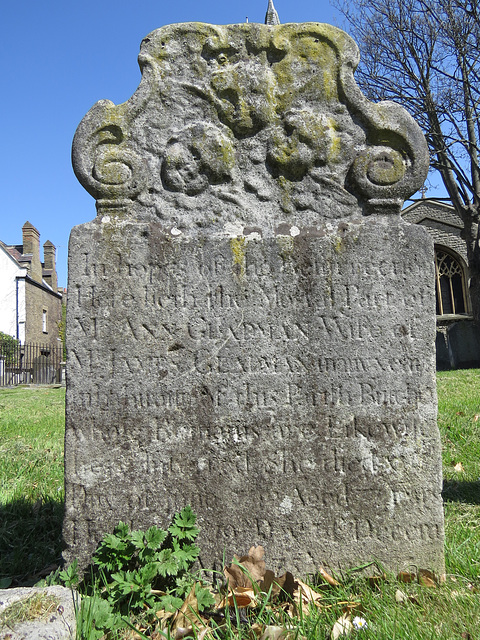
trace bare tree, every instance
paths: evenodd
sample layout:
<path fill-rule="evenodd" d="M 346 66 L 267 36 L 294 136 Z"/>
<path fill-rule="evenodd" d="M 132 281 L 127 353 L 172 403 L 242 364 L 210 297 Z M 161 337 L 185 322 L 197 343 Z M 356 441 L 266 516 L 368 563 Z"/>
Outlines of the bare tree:
<path fill-rule="evenodd" d="M 480 258 L 479 235 L 480 203 L 480 9 L 478 0 L 357 0 L 349 0 L 347 4 L 342 4 L 342 0 L 334 0 L 346 18 L 352 35 L 361 50 L 361 61 L 356 75 L 357 81 L 367 96 L 373 100 L 392 100 L 401 104 L 409 111 L 421 126 L 429 145 L 432 169 L 438 171 L 453 205 L 463 220 L 463 237 L 466 242 L 470 280 L 470 289 L 474 319 L 480 323 Z"/>

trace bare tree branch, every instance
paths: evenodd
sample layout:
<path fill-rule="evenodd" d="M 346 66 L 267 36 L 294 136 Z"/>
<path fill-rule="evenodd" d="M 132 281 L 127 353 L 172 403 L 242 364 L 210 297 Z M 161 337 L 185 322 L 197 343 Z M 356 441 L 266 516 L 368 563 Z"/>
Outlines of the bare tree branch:
<path fill-rule="evenodd" d="M 480 323 L 480 248 L 479 244 L 480 194 L 480 0 L 375 0 L 333 0 L 346 18 L 349 31 L 359 45 L 362 57 L 356 76 L 359 86 L 371 100 L 391 100 L 401 103 L 416 119 L 423 130 L 430 148 L 431 168 L 439 173 L 451 201 L 462 218 L 464 225 L 463 236 L 466 240 L 474 316 Z"/>

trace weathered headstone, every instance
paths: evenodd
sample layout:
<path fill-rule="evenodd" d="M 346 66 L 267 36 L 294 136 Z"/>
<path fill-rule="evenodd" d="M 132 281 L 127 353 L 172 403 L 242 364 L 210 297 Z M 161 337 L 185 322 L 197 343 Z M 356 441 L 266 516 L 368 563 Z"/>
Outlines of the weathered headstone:
<path fill-rule="evenodd" d="M 143 40 L 139 59 L 143 77 L 137 92 L 124 105 L 99 101 L 80 123 L 73 146 L 74 169 L 81 183 L 97 200 L 98 218 L 73 230 L 70 243 L 67 334 L 68 350 L 66 460 L 66 558 L 86 562 L 99 539 L 122 519 L 136 528 L 168 524 L 174 512 L 190 503 L 199 517 L 201 561 L 208 568 L 256 543 L 265 545 L 268 567 L 308 573 L 320 566 L 347 567 L 376 558 L 392 569 L 413 563 L 443 572 L 443 528 L 440 449 L 436 420 L 434 337 L 433 247 L 424 228 L 404 223 L 398 216 L 403 200 L 423 184 L 429 158 L 420 129 L 400 106 L 390 103 L 370 104 L 352 79 L 359 55 L 354 41 L 336 28 L 316 23 L 269 26 L 249 24 L 223 26 L 189 23 L 163 27 Z"/>

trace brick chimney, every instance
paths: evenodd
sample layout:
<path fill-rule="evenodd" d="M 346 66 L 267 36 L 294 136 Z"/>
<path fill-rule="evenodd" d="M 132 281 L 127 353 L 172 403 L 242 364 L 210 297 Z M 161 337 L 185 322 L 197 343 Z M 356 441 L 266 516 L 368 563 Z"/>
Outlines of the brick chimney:
<path fill-rule="evenodd" d="M 56 292 L 58 286 L 56 268 L 56 249 L 54 245 L 48 240 L 43 244 L 44 255 L 44 259 L 43 278 L 52 289 Z"/>
<path fill-rule="evenodd" d="M 40 258 L 40 234 L 36 228 L 32 224 L 27 221 L 22 228 L 23 238 L 23 256 L 31 256 L 30 261 L 29 259 L 30 266 L 27 266 L 29 276 L 40 283 L 42 280 L 42 264 Z"/>

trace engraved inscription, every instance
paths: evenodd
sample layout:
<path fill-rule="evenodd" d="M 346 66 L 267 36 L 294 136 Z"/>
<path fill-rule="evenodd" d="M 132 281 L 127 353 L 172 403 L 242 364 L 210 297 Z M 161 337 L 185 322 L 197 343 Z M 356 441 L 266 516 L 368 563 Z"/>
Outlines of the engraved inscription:
<path fill-rule="evenodd" d="M 416 268 L 407 252 L 385 249 L 375 268 L 356 259 L 361 248 L 373 262 L 377 235 L 355 224 L 355 240 L 337 236 L 259 239 L 204 238 L 199 242 L 160 238 L 153 249 L 138 242 L 136 253 L 121 254 L 122 238 L 105 240 L 112 260 L 101 259 L 101 246 L 85 251 L 69 313 L 69 330 L 76 339 L 70 350 L 69 376 L 76 384 L 67 391 L 75 401 L 77 427 L 69 436 L 77 454 L 71 458 L 70 479 L 85 490 L 81 512 L 103 513 L 112 527 L 126 509 L 134 527 L 167 524 L 168 515 L 188 502 L 198 512 L 201 526 L 206 528 L 206 563 L 215 562 L 215 545 L 252 545 L 251 532 L 270 548 L 273 538 L 282 540 L 275 563 L 285 556 L 305 569 L 325 560 L 347 563 L 389 547 L 394 557 L 415 561 L 413 547 L 431 564 L 436 562 L 430 550 L 442 540 L 440 487 L 434 481 L 439 458 L 435 427 L 435 392 L 432 373 L 433 361 L 424 348 L 431 331 L 420 310 L 431 298 L 427 275 Z M 300 537 L 308 540 L 309 555 L 289 551 Z M 252 509 L 249 482 L 264 488 Z M 253 514 L 246 528 L 233 512 Z M 95 453 L 82 451 L 85 441 L 95 442 Z M 210 509 L 215 508 L 215 524 L 210 527 Z M 366 505 L 379 505 L 379 512 L 366 511 Z"/>

